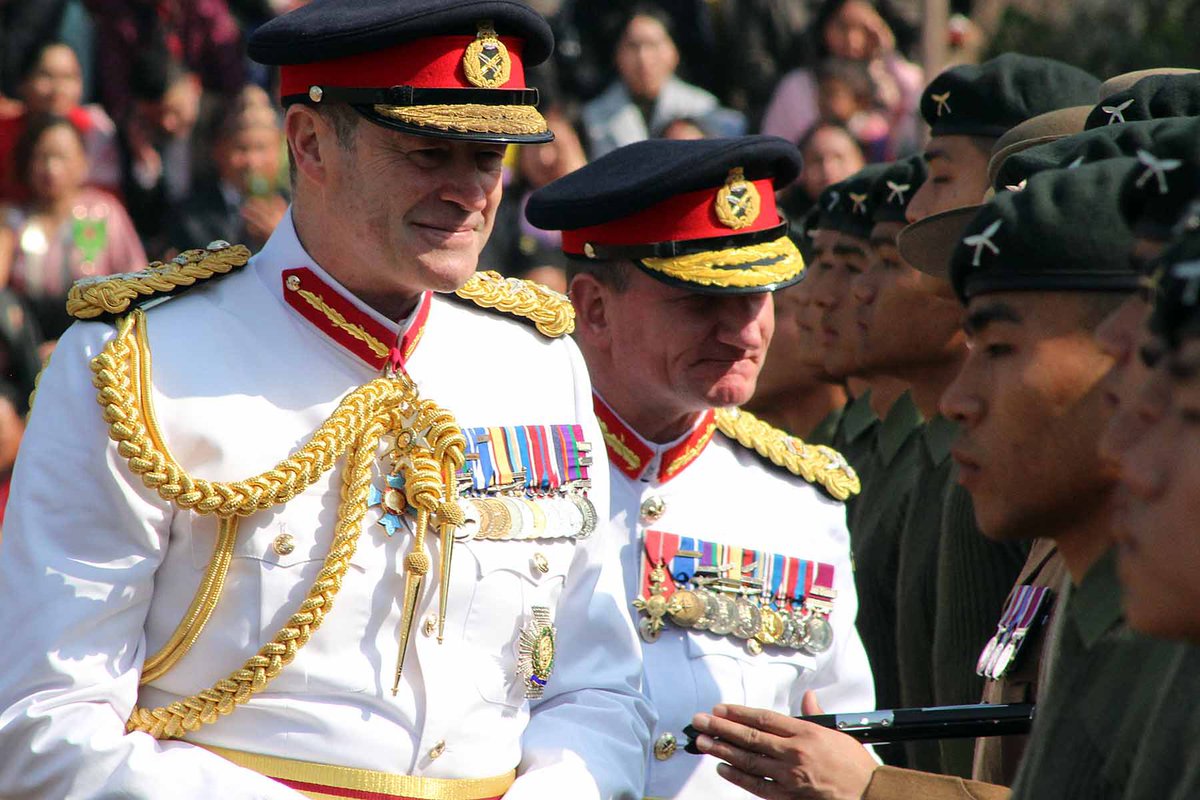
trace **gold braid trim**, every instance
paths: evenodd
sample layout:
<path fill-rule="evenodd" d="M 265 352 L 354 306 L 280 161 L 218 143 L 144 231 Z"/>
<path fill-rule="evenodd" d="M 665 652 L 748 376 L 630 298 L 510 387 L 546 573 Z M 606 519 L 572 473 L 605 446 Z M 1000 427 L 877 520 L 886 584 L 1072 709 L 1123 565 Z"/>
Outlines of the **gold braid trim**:
<path fill-rule="evenodd" d="M 188 250 L 169 262 L 153 262 L 145 269 L 137 272 L 85 279 L 76 282 L 69 291 L 66 306 L 69 314 L 78 319 L 92 319 L 105 314 L 114 315 L 125 313 L 134 301 L 151 295 L 168 293 L 244 266 L 251 256 L 247 247 L 214 242 L 207 250 Z"/>
<path fill-rule="evenodd" d="M 491 308 L 531 320 L 543 335 L 553 338 L 572 333 L 574 329 L 575 312 L 569 300 L 561 294 L 534 282 L 515 278 L 505 278 L 495 271 L 476 272 L 455 294 L 484 308 Z"/>
<path fill-rule="evenodd" d="M 284 502 L 316 480 L 344 451 L 347 455 L 337 523 L 326 561 L 298 610 L 268 643 L 231 675 L 195 695 L 156 709 L 134 708 L 126 730 L 147 732 L 159 739 L 177 737 L 216 721 L 263 689 L 290 662 L 323 621 L 330 609 L 355 551 L 367 505 L 372 466 L 382 436 L 395 434 L 402 457 L 398 462 L 408 485 L 421 488 L 409 496 L 424 521 L 436 514 L 439 524 L 453 526 L 462 523 L 462 513 L 454 503 L 453 477 L 464 461 L 465 439 L 450 414 L 431 401 L 419 399 L 415 384 L 405 375 L 376 379 L 350 393 L 307 445 L 273 470 L 245 481 L 218 484 L 186 475 L 166 450 L 150 402 L 150 362 L 143 311 L 137 310 L 118 321 L 118 334 L 92 362 L 97 398 L 118 451 L 146 486 L 179 507 L 217 515 L 222 519 L 212 561 L 189 611 L 164 648 L 147 661 L 153 678 L 161 676 L 189 650 L 216 605 L 227 567 L 226 560 L 236 538 L 237 518 Z M 405 559 L 410 570 L 425 572 L 429 559 L 419 540 Z"/>
<path fill-rule="evenodd" d="M 609 449 L 621 457 L 631 469 L 638 469 L 642 466 L 641 460 L 633 451 L 618 435 L 614 434 L 610 431 L 602 420 L 597 419 L 598 424 L 603 437 Z"/>
<path fill-rule="evenodd" d="M 803 258 L 790 239 L 786 236 L 770 242 L 729 249 L 665 258 L 642 258 L 641 263 L 648 268 L 677 279 L 697 284 L 736 288 L 758 288 L 792 279 L 804 269 Z M 745 269 L 728 269 L 740 265 L 753 265 Z M 758 264 L 765 260 L 773 263 Z"/>
<path fill-rule="evenodd" d="M 775 464 L 810 483 L 819 484 L 833 497 L 843 501 L 858 493 L 861 488 L 858 476 L 842 455 L 831 448 L 821 445 L 810 445 L 738 408 L 724 408 L 715 410 L 716 426 L 723 434 Z"/>
<path fill-rule="evenodd" d="M 333 325 L 344 331 L 351 336 L 362 341 L 378 356 L 382 358 L 388 357 L 390 350 L 385 344 L 370 334 L 360 326 L 347 321 L 342 314 L 330 306 L 319 296 L 308 290 L 300 289 L 296 293 L 314 308 L 326 316 Z"/>
<path fill-rule="evenodd" d="M 548 129 L 545 119 L 533 106 L 511 105 L 460 104 L 456 105 L 397 106 L 374 105 L 375 113 L 404 123 L 443 130 L 467 133 L 488 133 L 518 135 L 544 134 Z"/>

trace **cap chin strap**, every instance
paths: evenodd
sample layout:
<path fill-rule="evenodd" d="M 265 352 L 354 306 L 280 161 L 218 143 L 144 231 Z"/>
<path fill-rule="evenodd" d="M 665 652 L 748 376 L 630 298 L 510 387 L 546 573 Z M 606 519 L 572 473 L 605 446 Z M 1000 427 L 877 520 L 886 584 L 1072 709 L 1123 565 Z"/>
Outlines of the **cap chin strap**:
<path fill-rule="evenodd" d="M 452 105 L 537 106 L 539 102 L 538 89 L 424 88 L 409 86 L 395 86 L 383 88 L 367 88 L 333 87 L 314 85 L 304 94 L 291 94 L 282 98 L 284 106 L 299 102 L 308 104 L 341 103 L 356 105 L 423 106 Z"/>

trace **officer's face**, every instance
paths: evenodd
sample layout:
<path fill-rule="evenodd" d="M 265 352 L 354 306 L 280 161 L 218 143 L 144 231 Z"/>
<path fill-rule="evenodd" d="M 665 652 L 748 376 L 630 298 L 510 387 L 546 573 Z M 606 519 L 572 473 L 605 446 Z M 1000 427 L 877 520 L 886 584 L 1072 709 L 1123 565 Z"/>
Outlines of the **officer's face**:
<path fill-rule="evenodd" d="M 1125 611 L 1131 625 L 1144 633 L 1165 638 L 1183 638 L 1200 643 L 1200 560 L 1200 538 L 1195 523 L 1200 511 L 1200 375 L 1200 341 L 1185 342 L 1177 355 L 1164 359 L 1148 379 L 1135 403 L 1142 426 L 1139 435 L 1129 440 L 1120 454 L 1122 490 L 1115 528 Z"/>
<path fill-rule="evenodd" d="M 858 374 L 857 347 L 857 308 L 850 291 L 851 282 L 868 266 L 868 243 L 864 240 L 841 234 L 831 249 L 830 255 L 816 265 L 822 275 L 818 285 L 814 286 L 812 297 L 819 314 L 819 326 L 817 332 L 817 342 L 824 366 L 829 375 L 839 378 Z"/>
<path fill-rule="evenodd" d="M 938 136 L 931 139 L 924 153 L 930 174 L 910 201 L 906 214 L 908 222 L 915 222 L 937 213 L 981 203 L 988 188 L 987 171 L 989 152 L 977 138 L 957 135 L 953 136 Z"/>
<path fill-rule="evenodd" d="M 480 252 L 490 234 L 501 194 L 501 169 L 506 146 L 407 135 L 361 120 L 351 149 L 334 148 L 326 188 L 325 207 L 338 210 L 337 223 L 347 259 L 356 260 L 372 277 L 377 292 L 451 291 L 461 286 L 476 269 Z"/>
<path fill-rule="evenodd" d="M 622 293 L 606 293 L 606 331 L 612 366 L 624 386 L 636 388 L 643 407 L 656 407 L 666 416 L 690 413 L 704 408 L 743 404 L 751 397 L 774 330 L 773 302 L 770 294 L 730 295 L 704 295 L 665 285 L 634 268 L 629 287 Z"/>
<path fill-rule="evenodd" d="M 951 452 L 960 469 L 959 482 L 971 493 L 981 531 L 993 539 L 1052 538 L 1106 507 L 1116 476 L 1098 456 L 1096 443 L 1109 414 L 1098 384 L 1113 362 L 1096 343 L 1087 325 L 1089 297 L 1069 293 L 1016 292 L 983 295 L 972 299 L 967 309 L 968 355 L 960 373 L 941 399 L 941 412 L 963 424 L 963 431 Z"/>
<path fill-rule="evenodd" d="M 914 369 L 945 363 L 960 356 L 963 348 L 962 309 L 948 282 L 931 277 L 914 269 L 902 259 L 895 242 L 903 223 L 878 223 L 872 232 L 872 257 L 866 270 L 854 279 L 851 288 L 858 307 L 856 338 L 860 368 L 865 372 L 875 372 L 904 377 Z"/>

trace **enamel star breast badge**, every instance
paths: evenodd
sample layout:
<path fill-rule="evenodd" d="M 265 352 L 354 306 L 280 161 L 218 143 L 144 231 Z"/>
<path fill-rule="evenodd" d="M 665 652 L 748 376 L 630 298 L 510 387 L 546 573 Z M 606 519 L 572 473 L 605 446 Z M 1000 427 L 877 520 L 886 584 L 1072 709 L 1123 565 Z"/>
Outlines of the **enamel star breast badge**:
<path fill-rule="evenodd" d="M 737 230 L 750 226 L 757 220 L 760 212 L 761 199 L 757 188 L 745 178 L 743 168 L 734 168 L 729 173 L 724 186 L 718 191 L 715 203 L 715 212 L 720 222 L 728 227 Z"/>
<path fill-rule="evenodd" d="M 491 21 L 479 22 L 477 38 L 468 45 L 463 57 L 463 66 L 467 79 L 472 85 L 483 88 L 499 88 L 509 80 L 511 69 L 511 61 L 507 48 L 499 39 Z"/>

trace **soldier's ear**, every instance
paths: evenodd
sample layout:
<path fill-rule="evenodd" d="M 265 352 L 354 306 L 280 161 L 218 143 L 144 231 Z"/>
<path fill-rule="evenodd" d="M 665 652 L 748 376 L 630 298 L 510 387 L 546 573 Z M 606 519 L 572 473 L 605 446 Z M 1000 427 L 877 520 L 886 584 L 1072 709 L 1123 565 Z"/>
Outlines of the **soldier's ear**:
<path fill-rule="evenodd" d="M 327 149 L 333 143 L 333 134 L 323 135 L 323 129 L 329 127 L 316 110 L 302 104 L 294 104 L 287 109 L 284 121 L 284 131 L 286 138 L 292 167 L 295 173 L 319 185 L 323 185 L 327 175 Z"/>
<path fill-rule="evenodd" d="M 569 286 L 569 296 L 576 313 L 576 336 L 584 348 L 603 348 L 611 337 L 611 301 L 612 289 L 604 284 L 594 276 L 585 272 L 574 275 Z"/>

